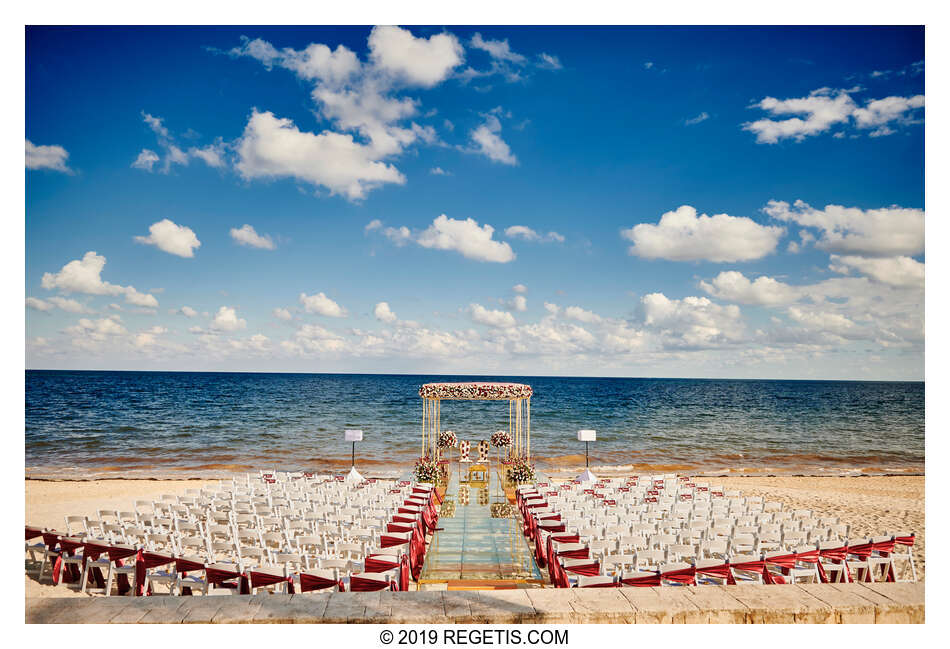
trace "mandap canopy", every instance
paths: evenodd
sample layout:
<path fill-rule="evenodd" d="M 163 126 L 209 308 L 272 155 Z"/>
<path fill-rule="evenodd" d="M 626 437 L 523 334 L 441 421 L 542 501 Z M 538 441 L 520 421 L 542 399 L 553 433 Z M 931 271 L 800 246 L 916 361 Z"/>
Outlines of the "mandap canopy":
<path fill-rule="evenodd" d="M 436 457 L 436 449 L 440 428 L 440 401 L 445 400 L 489 400 L 509 402 L 509 433 L 512 439 L 512 455 L 530 459 L 530 399 L 533 393 L 531 386 L 516 383 L 478 382 L 467 383 L 429 383 L 420 387 L 419 393 L 423 400 L 422 454 Z"/>

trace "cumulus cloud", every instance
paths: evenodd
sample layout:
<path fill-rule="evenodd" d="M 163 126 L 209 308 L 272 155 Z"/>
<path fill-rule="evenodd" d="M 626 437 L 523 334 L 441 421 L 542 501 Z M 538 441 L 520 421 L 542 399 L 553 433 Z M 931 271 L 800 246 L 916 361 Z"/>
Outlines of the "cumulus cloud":
<path fill-rule="evenodd" d="M 277 118 L 270 112 L 259 112 L 254 110 L 237 145 L 238 162 L 236 168 L 245 179 L 276 178 L 290 178 L 326 188 L 333 194 L 338 194 L 353 200 L 363 199 L 369 191 L 385 184 L 405 184 L 405 177 L 394 166 L 379 160 L 381 156 L 369 146 L 356 142 L 351 135 L 327 131 L 317 134 L 301 131 L 288 119 Z"/>
<path fill-rule="evenodd" d="M 764 118 L 743 124 L 741 128 L 756 134 L 756 141 L 760 143 L 775 143 L 784 139 L 793 139 L 800 142 L 807 137 L 824 133 L 838 125 L 852 125 L 858 129 L 874 129 L 870 134 L 874 136 L 887 135 L 896 132 L 888 125 L 904 125 L 916 121 L 913 116 L 916 110 L 924 107 L 924 96 L 899 97 L 893 96 L 875 100 L 868 100 L 864 106 L 859 106 L 852 97 L 852 93 L 860 91 L 860 87 L 845 90 L 826 88 L 815 89 L 806 97 L 783 99 L 767 97 L 751 106 L 769 112 L 772 117 L 794 115 L 785 119 Z M 834 136 L 843 137 L 845 132 L 839 131 Z"/>
<path fill-rule="evenodd" d="M 431 175 L 435 175 L 448 176 L 452 175 L 451 173 L 445 170 L 440 167 L 432 167 L 429 172 Z"/>
<path fill-rule="evenodd" d="M 506 228 L 505 235 L 512 238 L 520 238 L 526 241 L 535 242 L 555 242 L 562 243 L 565 241 L 565 237 L 557 232 L 551 231 L 546 234 L 541 234 L 529 227 L 520 225 L 517 225 Z"/>
<path fill-rule="evenodd" d="M 485 121 L 470 132 L 470 146 L 462 150 L 468 152 L 483 155 L 494 162 L 509 165 L 517 165 L 518 161 L 508 145 L 500 136 L 502 128 L 501 123 L 496 114 L 490 113 L 484 115 Z"/>
<path fill-rule="evenodd" d="M 35 310 L 43 312 L 50 312 L 54 307 L 54 305 L 47 301 L 33 297 L 27 297 L 25 301 L 26 307 Z"/>
<path fill-rule="evenodd" d="M 158 301 L 150 294 L 139 293 L 133 286 L 122 286 L 101 280 L 101 274 L 106 263 L 106 258 L 93 251 L 88 251 L 81 260 L 73 260 L 64 265 L 61 270 L 56 273 L 44 273 L 41 280 L 41 286 L 47 290 L 59 290 L 65 293 L 82 293 L 94 295 L 124 295 L 127 303 L 153 308 L 158 306 Z"/>
<path fill-rule="evenodd" d="M 676 261 L 695 261 L 732 262 L 758 259 L 773 252 L 785 231 L 782 227 L 760 225 L 748 217 L 737 217 L 726 214 L 708 215 L 697 215 L 697 210 L 689 205 L 684 205 L 663 215 L 657 225 L 643 223 L 622 231 L 620 236 L 634 243 L 628 250 L 629 254 L 649 259 L 666 259 Z"/>
<path fill-rule="evenodd" d="M 235 307 L 221 306 L 215 314 L 210 325 L 212 329 L 219 331 L 230 332 L 246 328 L 247 324 L 245 319 L 238 317 Z"/>
<path fill-rule="evenodd" d="M 153 171 L 154 165 L 161 159 L 156 152 L 146 148 L 139 153 L 136 159 L 132 162 L 131 167 L 148 171 Z"/>
<path fill-rule="evenodd" d="M 709 282 L 701 281 L 700 285 L 703 290 L 713 296 L 726 301 L 752 305 L 772 306 L 792 303 L 800 298 L 801 292 L 796 288 L 767 276 L 761 276 L 752 281 L 737 271 L 724 271 Z"/>
<path fill-rule="evenodd" d="M 545 69 L 554 70 L 559 70 L 563 68 L 563 66 L 560 60 L 557 56 L 542 52 L 538 56 L 538 66 Z"/>
<path fill-rule="evenodd" d="M 597 323 L 603 320 L 600 316 L 593 312 L 582 308 L 578 306 L 569 306 L 564 309 L 564 313 L 565 317 L 586 323 Z"/>
<path fill-rule="evenodd" d="M 512 311 L 523 312 L 527 310 L 527 301 L 524 295 L 516 295 L 506 302 L 506 307 Z"/>
<path fill-rule="evenodd" d="M 369 56 L 362 62 L 355 52 L 340 44 L 334 50 L 324 44 L 312 43 L 302 50 L 290 48 L 278 49 L 266 41 L 243 39 L 242 45 L 227 52 L 232 56 L 246 56 L 258 60 L 269 69 L 278 66 L 292 71 L 301 79 L 313 85 L 311 96 L 321 116 L 333 127 L 318 133 L 301 132 L 290 120 L 276 117 L 270 112 L 253 111 L 243 135 L 236 144 L 238 172 L 246 179 L 289 177 L 313 185 L 351 200 L 363 199 L 368 192 L 388 184 L 403 184 L 406 177 L 388 160 L 401 154 L 414 143 L 438 144 L 439 139 L 435 129 L 409 120 L 418 114 L 419 100 L 399 94 L 407 88 L 432 88 L 450 76 L 453 69 L 462 62 L 463 49 L 454 36 L 446 32 L 419 39 L 408 30 L 397 27 L 376 27 L 368 38 Z"/>
<path fill-rule="evenodd" d="M 136 242 L 155 246 L 166 253 L 188 258 L 194 257 L 194 252 L 201 244 L 192 229 L 186 226 L 181 226 L 166 218 L 149 226 L 149 236 L 134 236 Z"/>
<path fill-rule="evenodd" d="M 58 308 L 69 313 L 90 313 L 94 311 L 78 301 L 57 296 L 53 296 L 45 300 L 33 297 L 26 298 L 26 307 L 43 312 L 48 312 L 54 308 Z"/>
<path fill-rule="evenodd" d="M 469 313 L 473 321 L 492 327 L 503 328 L 516 326 L 516 319 L 508 312 L 499 310 L 490 310 L 480 304 L 474 303 L 469 304 Z"/>
<path fill-rule="evenodd" d="M 465 51 L 454 35 L 445 32 L 433 35 L 428 38 L 417 38 L 408 30 L 393 26 L 376 26 L 372 31 L 368 40 L 370 58 L 377 68 L 386 71 L 410 84 L 425 87 L 431 87 L 446 79 L 454 68 L 462 63 Z"/>
<path fill-rule="evenodd" d="M 732 305 L 719 305 L 712 302 L 707 298 L 691 296 L 680 299 L 670 299 L 662 293 L 652 293 L 644 296 L 641 300 L 645 315 L 644 322 L 646 326 L 657 331 L 664 341 L 665 345 L 670 347 L 701 348 L 721 346 L 740 341 L 745 331 L 739 307 Z"/>
<path fill-rule="evenodd" d="M 437 217 L 429 227 L 417 235 L 415 239 L 419 246 L 432 249 L 457 251 L 467 258 L 487 262 L 507 263 L 514 259 L 515 255 L 508 243 L 499 241 L 493 239 L 494 228 L 487 224 L 480 226 L 472 217 L 464 220 L 451 219 L 444 214 Z"/>
<path fill-rule="evenodd" d="M 275 308 L 272 312 L 273 316 L 281 320 L 288 321 L 292 320 L 292 314 L 288 309 L 284 308 Z"/>
<path fill-rule="evenodd" d="M 347 310 L 321 292 L 309 296 L 304 293 L 299 294 L 299 302 L 303 305 L 305 312 L 330 317 L 342 318 L 347 316 Z"/>
<path fill-rule="evenodd" d="M 512 287 L 512 291 L 516 293 L 526 293 L 528 289 L 527 288 L 524 284 L 517 284 Z"/>
<path fill-rule="evenodd" d="M 925 216 L 923 210 L 895 206 L 865 210 L 854 207 L 850 208 L 838 205 L 826 205 L 824 209 L 816 209 L 798 199 L 792 206 L 783 201 L 770 200 L 763 211 L 778 220 L 795 223 L 802 227 L 817 229 L 821 234 L 815 245 L 820 249 L 836 254 L 866 256 L 913 256 L 923 252 Z"/>
<path fill-rule="evenodd" d="M 375 319 L 385 323 L 392 323 L 397 321 L 397 316 L 391 309 L 387 302 L 380 302 L 375 305 L 374 312 Z"/>
<path fill-rule="evenodd" d="M 902 256 L 883 258 L 873 258 L 845 255 L 847 256 L 832 255 L 830 267 L 833 271 L 843 274 L 847 274 L 853 269 L 875 281 L 897 287 L 923 288 L 925 279 L 925 268 L 924 264 L 906 256 Z"/>
<path fill-rule="evenodd" d="M 527 61 L 526 57 L 511 50 L 508 39 L 498 40 L 484 39 L 479 32 L 476 32 L 470 43 L 472 47 L 487 52 L 494 59 L 514 63 L 519 65 L 523 64 Z"/>
<path fill-rule="evenodd" d="M 180 308 L 175 312 L 190 318 L 196 317 L 199 314 L 196 310 L 186 305 Z"/>
<path fill-rule="evenodd" d="M 508 243 L 493 239 L 494 228 L 487 224 L 481 226 L 472 217 L 462 220 L 450 218 L 443 214 L 434 219 L 431 225 L 424 230 L 415 232 L 405 226 L 397 227 L 382 227 L 382 223 L 375 224 L 372 229 L 380 232 L 398 246 L 413 242 L 422 247 L 433 249 L 455 251 L 470 259 L 485 262 L 507 263 L 515 259 L 515 254 Z"/>
<path fill-rule="evenodd" d="M 230 228 L 230 235 L 234 241 L 240 245 L 269 250 L 273 250 L 277 247 L 269 235 L 259 235 L 253 227 L 249 224 L 245 224 L 240 228 Z"/>
<path fill-rule="evenodd" d="M 29 139 L 25 139 L 25 165 L 27 169 L 34 170 L 48 169 L 65 173 L 71 174 L 74 172 L 67 166 L 67 161 L 69 154 L 63 146 L 55 145 L 35 145 Z"/>

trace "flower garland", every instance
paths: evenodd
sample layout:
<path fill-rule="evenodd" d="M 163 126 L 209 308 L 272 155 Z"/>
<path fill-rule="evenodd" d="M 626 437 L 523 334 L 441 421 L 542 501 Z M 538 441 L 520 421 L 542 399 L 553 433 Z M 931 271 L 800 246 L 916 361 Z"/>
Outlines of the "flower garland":
<path fill-rule="evenodd" d="M 453 431 L 447 430 L 439 433 L 438 440 L 438 447 L 441 449 L 452 448 L 456 446 L 458 442 L 456 434 Z"/>
<path fill-rule="evenodd" d="M 512 483 L 521 484 L 530 483 L 534 481 L 535 477 L 535 471 L 534 466 L 530 464 L 526 458 L 521 457 L 514 458 L 506 472 L 506 479 Z"/>
<path fill-rule="evenodd" d="M 493 447 L 497 448 L 510 447 L 512 444 L 512 440 L 510 434 L 504 430 L 499 430 L 491 435 L 490 442 Z"/>

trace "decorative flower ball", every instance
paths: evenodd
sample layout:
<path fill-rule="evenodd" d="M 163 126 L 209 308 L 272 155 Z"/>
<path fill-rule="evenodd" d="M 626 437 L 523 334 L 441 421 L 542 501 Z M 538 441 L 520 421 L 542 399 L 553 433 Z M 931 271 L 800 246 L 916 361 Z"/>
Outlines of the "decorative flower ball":
<path fill-rule="evenodd" d="M 504 430 L 499 430 L 491 435 L 490 442 L 493 447 L 497 448 L 510 447 L 512 444 L 512 440 L 510 434 Z"/>
<path fill-rule="evenodd" d="M 438 440 L 438 447 L 443 449 L 457 446 L 458 440 L 456 435 L 453 431 L 447 430 L 439 433 Z"/>

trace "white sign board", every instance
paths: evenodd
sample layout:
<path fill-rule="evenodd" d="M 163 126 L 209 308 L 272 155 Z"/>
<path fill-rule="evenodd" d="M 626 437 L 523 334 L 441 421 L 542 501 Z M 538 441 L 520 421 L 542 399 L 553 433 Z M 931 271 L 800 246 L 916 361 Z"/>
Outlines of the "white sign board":
<path fill-rule="evenodd" d="M 596 430 L 579 430 L 577 433 L 577 437 L 579 441 L 596 441 Z"/>
<path fill-rule="evenodd" d="M 354 442 L 363 440 L 363 431 L 354 429 L 345 429 L 345 441 L 349 441 Z"/>

